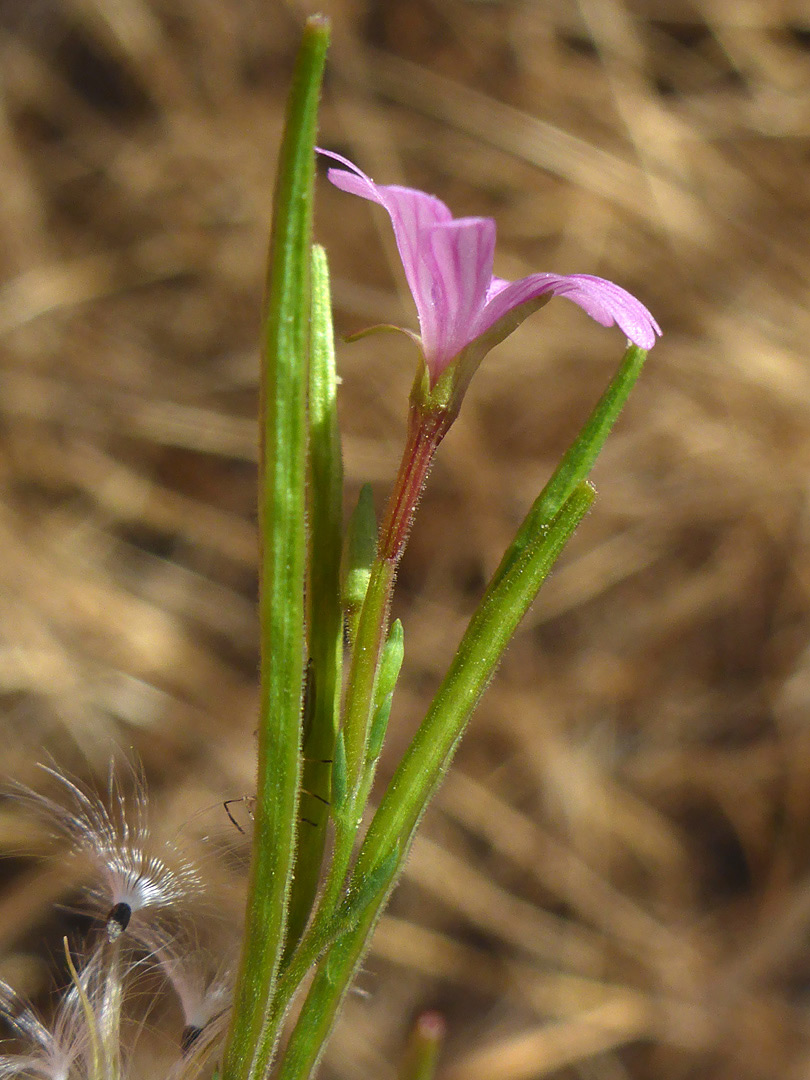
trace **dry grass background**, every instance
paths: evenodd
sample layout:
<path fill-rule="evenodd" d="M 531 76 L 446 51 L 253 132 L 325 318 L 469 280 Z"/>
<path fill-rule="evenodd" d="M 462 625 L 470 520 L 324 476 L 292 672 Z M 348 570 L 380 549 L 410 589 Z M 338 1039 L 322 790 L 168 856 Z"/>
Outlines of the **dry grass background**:
<path fill-rule="evenodd" d="M 767 1078 L 799 1080 L 810 1073 L 810 423 L 809 312 L 810 10 L 787 0 L 336 0 L 326 6 L 335 21 L 321 138 L 383 179 L 427 187 L 462 213 L 491 213 L 499 224 L 498 273 L 511 277 L 537 269 L 602 273 L 641 295 L 666 331 L 594 477 L 601 495 L 504 662 L 412 858 L 329 1056 L 327 1076 L 392 1078 L 410 1019 L 425 1005 L 444 1009 L 450 1030 L 442 1067 L 448 1080 Z M 112 747 L 132 748 L 146 763 L 156 817 L 201 849 L 238 912 L 244 843 L 218 805 L 251 789 L 256 677 L 254 489 L 257 319 L 270 192 L 283 98 L 304 7 L 278 0 L 0 0 L 0 468 L 0 683 L 4 773 L 41 785 L 33 765 L 46 754 L 82 775 L 104 776 Z M 486 361 L 439 459 L 403 568 L 398 603 L 408 642 L 407 673 L 393 715 L 392 756 L 416 724 L 499 552 L 621 354 L 622 340 L 556 300 Z M 20 856 L 39 842 L 9 804 L 0 806 L 0 851 L 6 854 L 0 897 L 1 975 L 40 995 L 64 920 L 52 911 L 78 884 L 59 862 Z M 378 338 L 340 349 L 349 495 L 369 478 L 382 499 L 398 455 L 412 363 L 406 342 Z M 385 221 L 322 182 L 316 231 L 331 253 L 339 330 L 411 318 Z"/>

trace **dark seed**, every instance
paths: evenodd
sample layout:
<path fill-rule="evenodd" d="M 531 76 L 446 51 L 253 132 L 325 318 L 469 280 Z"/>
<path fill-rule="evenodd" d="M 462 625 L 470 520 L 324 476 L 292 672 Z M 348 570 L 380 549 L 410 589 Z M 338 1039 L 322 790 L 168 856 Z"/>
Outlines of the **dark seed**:
<path fill-rule="evenodd" d="M 181 1049 L 184 1054 L 188 1052 L 200 1036 L 203 1029 L 194 1025 L 187 1025 L 182 1032 L 180 1042 Z"/>
<path fill-rule="evenodd" d="M 114 940 L 128 927 L 132 914 L 131 906 L 125 902 L 118 902 L 110 911 L 107 918 L 107 932 L 110 940 Z"/>

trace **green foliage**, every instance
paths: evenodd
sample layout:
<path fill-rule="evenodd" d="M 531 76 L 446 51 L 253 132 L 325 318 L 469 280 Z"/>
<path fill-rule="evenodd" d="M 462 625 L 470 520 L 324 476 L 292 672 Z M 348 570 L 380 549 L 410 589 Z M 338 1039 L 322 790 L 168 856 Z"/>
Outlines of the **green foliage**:
<path fill-rule="evenodd" d="M 377 524 L 371 486 L 366 484 L 361 487 L 357 503 L 349 523 L 343 560 L 342 583 L 342 599 L 349 641 L 353 642 L 356 636 L 358 618 L 368 589 L 372 567 L 377 555 Z"/>
<path fill-rule="evenodd" d="M 258 774 L 252 859 L 244 941 L 230 1030 L 222 1070 L 223 1080 L 261 1080 L 270 1066 L 264 1025 L 283 955 L 298 822 L 304 638 L 307 365 L 310 304 L 310 256 L 314 175 L 314 151 L 319 96 L 328 40 L 328 27 L 324 19 L 312 18 L 306 25 L 289 97 L 285 135 L 279 158 L 263 327 L 259 517 L 261 540 L 260 572 L 261 710 L 258 737 Z"/>

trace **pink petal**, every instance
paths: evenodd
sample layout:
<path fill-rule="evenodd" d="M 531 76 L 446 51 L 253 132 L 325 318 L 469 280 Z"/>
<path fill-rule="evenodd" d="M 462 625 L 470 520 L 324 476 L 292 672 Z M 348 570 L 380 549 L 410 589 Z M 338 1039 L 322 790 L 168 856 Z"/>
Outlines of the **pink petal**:
<path fill-rule="evenodd" d="M 319 151 L 345 165 L 351 172 L 334 168 L 328 171 L 328 179 L 342 190 L 381 204 L 389 213 L 400 255 L 419 318 L 424 356 L 434 380 L 470 340 L 470 331 L 485 304 L 491 280 L 495 239 L 495 222 L 484 218 L 454 219 L 448 207 L 440 200 L 419 190 L 393 185 L 377 185 L 347 159 L 327 151 Z"/>
<path fill-rule="evenodd" d="M 429 230 L 433 227 L 452 222 L 452 213 L 439 199 L 418 190 L 403 187 L 377 185 L 379 200 L 390 216 L 398 249 L 410 290 L 413 296 L 422 325 L 423 314 L 430 306 L 430 285 L 425 269 Z"/>
<path fill-rule="evenodd" d="M 327 170 L 327 176 L 332 184 L 344 191 L 379 203 L 381 200 L 376 191 L 376 185 L 368 178 L 363 175 L 355 175 L 343 169 L 331 168 Z"/>
<path fill-rule="evenodd" d="M 557 275 L 539 272 L 508 285 L 495 278 L 490 289 L 488 301 L 471 336 L 477 337 L 511 314 L 510 331 L 521 321 L 517 308 L 546 294 L 568 297 L 602 326 L 618 325 L 628 338 L 641 348 L 650 349 L 661 332 L 657 323 L 644 305 L 624 289 L 607 280 L 589 275 Z M 529 305 L 526 316 L 535 308 Z"/>
<path fill-rule="evenodd" d="M 378 203 L 384 206 L 391 217 L 396 234 L 398 227 L 406 233 L 411 234 L 427 226 L 452 221 L 452 212 L 440 199 L 419 190 L 393 185 L 378 185 L 346 157 L 318 147 L 317 152 L 344 165 L 345 169 L 329 169 L 327 175 L 333 185 L 347 192 Z"/>
<path fill-rule="evenodd" d="M 387 211 L 391 219 L 398 248 L 409 286 L 419 309 L 420 303 L 418 291 L 419 273 L 425 230 L 432 226 L 452 222 L 452 213 L 440 199 L 418 190 L 394 185 L 378 185 L 345 157 L 319 148 L 319 153 L 338 161 L 351 171 L 330 168 L 327 175 L 331 183 L 342 190 L 382 205 Z"/>
<path fill-rule="evenodd" d="M 490 218 L 464 218 L 435 226 L 422 234 L 417 260 L 414 264 L 413 280 L 409 279 L 419 315 L 424 356 L 434 381 L 470 340 L 470 331 L 483 309 L 491 279 L 495 241 L 495 222 Z"/>

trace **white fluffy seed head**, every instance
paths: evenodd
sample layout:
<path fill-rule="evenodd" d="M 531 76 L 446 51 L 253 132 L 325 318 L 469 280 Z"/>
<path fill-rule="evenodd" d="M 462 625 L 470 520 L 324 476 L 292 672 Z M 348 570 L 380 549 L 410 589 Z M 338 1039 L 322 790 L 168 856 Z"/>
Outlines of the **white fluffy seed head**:
<path fill-rule="evenodd" d="M 155 917 L 162 911 L 180 906 L 202 893 L 202 883 L 198 870 L 182 853 L 174 841 L 164 839 L 159 844 L 150 831 L 147 814 L 148 800 L 143 774 L 133 767 L 131 790 L 125 791 L 111 769 L 106 801 L 67 775 L 50 766 L 41 767 L 62 788 L 63 802 L 22 787 L 13 789 L 59 835 L 68 840 L 73 852 L 89 861 L 97 875 L 89 887 L 90 895 L 106 922 L 108 937 L 113 940 L 126 930 L 134 917 L 142 913 L 141 918 Z"/>
<path fill-rule="evenodd" d="M 105 964 L 102 950 L 96 949 L 76 973 L 78 981 L 71 984 L 60 997 L 51 1028 L 47 1027 L 32 1008 L 5 983 L 0 983 L 0 1013 L 24 1045 L 20 1053 L 0 1055 L 0 1080 L 8 1078 L 40 1078 L 44 1080 L 83 1080 L 91 1075 L 94 1044 L 105 1038 L 118 1038 L 118 1017 L 108 1016 L 110 998 L 119 989 L 117 969 Z"/>
<path fill-rule="evenodd" d="M 130 1066 L 121 1060 L 122 998 L 134 969 L 143 962 L 159 967 L 176 994 L 183 1012 L 184 1028 L 177 1038 L 177 1057 L 162 1080 L 190 1080 L 208 1069 L 210 1058 L 225 1031 L 231 1003 L 231 966 L 200 945 L 196 920 L 209 905 L 197 905 L 204 892 L 202 876 L 173 839 L 165 840 L 151 832 L 148 820 L 146 787 L 140 770 L 131 767 L 121 783 L 112 772 L 103 798 L 72 777 L 49 765 L 41 767 L 58 790 L 46 796 L 19 785 L 12 790 L 43 821 L 53 835 L 67 842 L 71 852 L 94 871 L 88 893 L 105 923 L 105 933 L 91 936 L 94 945 L 88 961 L 80 963 L 67 954 L 73 981 L 62 994 L 50 1028 L 7 987 L 0 984 L 0 1013 L 22 1044 L 19 1054 L 0 1054 L 0 1080 L 120 1080 Z M 214 943 L 218 954 L 222 938 L 218 932 Z"/>
<path fill-rule="evenodd" d="M 200 946 L 196 940 L 187 940 L 187 936 L 171 936 L 160 926 L 146 928 L 138 934 L 139 940 L 149 951 L 150 957 L 156 962 L 174 991 L 182 1010 L 184 1022 L 181 1045 L 185 1053 L 200 1042 L 208 1042 L 212 1034 L 218 1031 L 217 1021 L 228 1013 L 232 998 L 232 966 L 227 959 L 213 957 L 210 951 Z"/>

